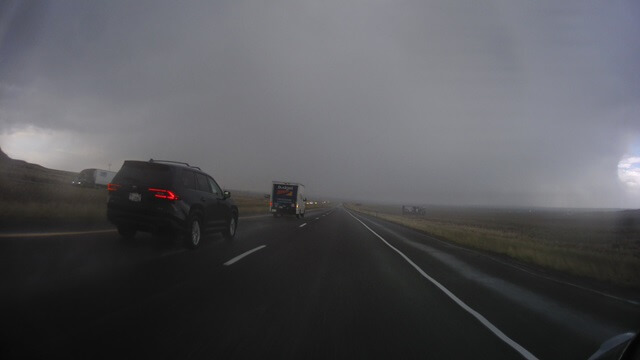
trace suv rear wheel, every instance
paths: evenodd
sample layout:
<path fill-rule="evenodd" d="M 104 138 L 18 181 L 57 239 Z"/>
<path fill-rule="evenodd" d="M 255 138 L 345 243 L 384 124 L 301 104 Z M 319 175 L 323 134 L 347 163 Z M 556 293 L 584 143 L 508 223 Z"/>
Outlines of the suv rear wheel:
<path fill-rule="evenodd" d="M 195 213 L 189 216 L 187 223 L 186 231 L 184 235 L 185 246 L 191 249 L 194 249 L 198 247 L 201 241 L 202 236 L 201 223 L 200 219 Z"/>
<path fill-rule="evenodd" d="M 231 240 L 235 237 L 237 228 L 237 217 L 233 216 L 232 216 L 225 231 L 223 231 L 223 237 L 227 240 Z"/>

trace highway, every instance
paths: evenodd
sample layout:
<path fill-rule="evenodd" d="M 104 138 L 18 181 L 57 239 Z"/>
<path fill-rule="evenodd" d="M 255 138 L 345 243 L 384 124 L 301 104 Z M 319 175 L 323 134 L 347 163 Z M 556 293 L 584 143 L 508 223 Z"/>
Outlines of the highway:
<path fill-rule="evenodd" d="M 198 250 L 190 251 L 139 233 L 134 243 L 122 242 L 115 231 L 40 236 L 0 237 L 0 342 L 0 358 L 194 358 L 241 358 L 316 359 L 337 358 L 440 359 L 444 358 L 533 359 L 587 359 L 610 337 L 640 329 L 640 297 L 637 292 L 590 287 L 589 283 L 534 269 L 502 258 L 448 244 L 413 230 L 337 207 L 310 212 L 302 219 L 261 216 L 240 218 L 237 238 L 229 243 L 217 234 L 206 237 Z"/>

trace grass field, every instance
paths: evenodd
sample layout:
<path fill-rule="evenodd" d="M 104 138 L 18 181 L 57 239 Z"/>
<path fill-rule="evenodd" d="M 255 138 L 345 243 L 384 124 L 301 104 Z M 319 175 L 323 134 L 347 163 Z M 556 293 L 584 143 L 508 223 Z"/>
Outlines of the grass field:
<path fill-rule="evenodd" d="M 640 211 L 529 209 L 494 209 L 439 207 L 427 207 L 425 216 L 401 215 L 401 206 L 360 205 L 345 205 L 350 209 L 372 215 L 425 232 L 438 238 L 481 250 L 506 255 L 518 260 L 551 269 L 625 286 L 640 288 Z"/>
<path fill-rule="evenodd" d="M 41 166 L 18 160 L 12 160 L 5 156 L 0 156 L 0 230 L 28 229 L 49 228 L 72 224 L 93 227 L 106 224 L 106 189 L 94 189 L 78 188 L 71 185 L 71 181 L 78 174 L 70 172 L 48 169 Z"/>
<path fill-rule="evenodd" d="M 0 227 L 13 227 L 27 223 L 33 224 L 37 221 L 41 224 L 50 224 L 71 219 L 75 222 L 82 222 L 87 221 L 94 222 L 104 220 L 106 216 L 106 189 L 92 189 L 78 188 L 66 185 L 18 182 L 10 181 L 0 178 L 0 188 L 3 192 L 0 196 Z"/>

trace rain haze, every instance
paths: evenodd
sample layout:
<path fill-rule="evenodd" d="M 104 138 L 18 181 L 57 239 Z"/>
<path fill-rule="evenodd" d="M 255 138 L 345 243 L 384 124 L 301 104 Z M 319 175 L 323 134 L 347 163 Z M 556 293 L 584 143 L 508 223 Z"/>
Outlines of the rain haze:
<path fill-rule="evenodd" d="M 310 194 L 353 200 L 458 205 L 597 207 L 640 207 L 640 4 L 636 1 L 497 1 L 465 1 L 288 1 L 144 2 L 43 1 L 37 2 L 5 1 L 0 5 L 0 146 L 9 156 L 53 168 L 74 171 L 92 167 L 118 169 L 125 159 L 172 159 L 197 164 L 228 188 L 267 192 L 273 179 L 303 182 Z"/>

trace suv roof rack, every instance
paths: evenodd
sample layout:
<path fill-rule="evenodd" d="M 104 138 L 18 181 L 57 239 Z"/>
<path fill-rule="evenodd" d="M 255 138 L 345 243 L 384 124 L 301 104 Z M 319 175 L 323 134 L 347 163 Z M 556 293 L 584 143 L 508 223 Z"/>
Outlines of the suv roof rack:
<path fill-rule="evenodd" d="M 185 162 L 174 161 L 168 160 L 160 160 L 152 159 L 152 158 L 148 161 L 151 163 L 169 163 L 178 164 L 197 169 L 201 171 L 201 168 L 196 166 L 192 166 Z"/>

